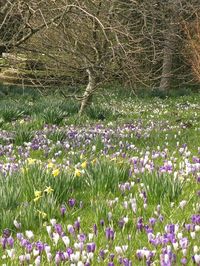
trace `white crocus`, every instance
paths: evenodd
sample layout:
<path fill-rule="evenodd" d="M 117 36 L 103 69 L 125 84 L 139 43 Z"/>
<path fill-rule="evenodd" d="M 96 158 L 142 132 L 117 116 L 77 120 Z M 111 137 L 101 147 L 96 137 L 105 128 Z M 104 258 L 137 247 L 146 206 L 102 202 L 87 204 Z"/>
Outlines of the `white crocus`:
<path fill-rule="evenodd" d="M 46 226 L 46 229 L 49 236 L 51 235 L 52 227 L 50 226 Z"/>
<path fill-rule="evenodd" d="M 56 246 L 60 237 L 58 233 L 53 233 L 53 240 L 55 244 Z"/>
<path fill-rule="evenodd" d="M 10 249 L 12 250 L 6 250 L 8 255 L 11 259 L 14 259 L 15 255 L 15 249 Z"/>
<path fill-rule="evenodd" d="M 33 232 L 29 230 L 28 229 L 25 233 L 28 239 L 32 239 L 34 236 Z"/>
<path fill-rule="evenodd" d="M 191 232 L 190 234 L 192 239 L 195 239 L 196 235 L 196 233 L 195 232 Z"/>
<path fill-rule="evenodd" d="M 65 236 L 63 236 L 62 239 L 66 247 L 69 247 L 70 241 L 69 237 Z"/>
<path fill-rule="evenodd" d="M 50 224 L 51 222 L 52 226 L 55 226 L 56 224 L 56 219 L 50 219 Z"/>
<path fill-rule="evenodd" d="M 120 246 L 116 246 L 115 249 L 116 253 L 118 254 L 122 254 L 123 252 L 121 247 Z"/>
<path fill-rule="evenodd" d="M 195 254 L 194 257 L 194 259 L 197 265 L 199 265 L 200 263 L 200 254 Z"/>

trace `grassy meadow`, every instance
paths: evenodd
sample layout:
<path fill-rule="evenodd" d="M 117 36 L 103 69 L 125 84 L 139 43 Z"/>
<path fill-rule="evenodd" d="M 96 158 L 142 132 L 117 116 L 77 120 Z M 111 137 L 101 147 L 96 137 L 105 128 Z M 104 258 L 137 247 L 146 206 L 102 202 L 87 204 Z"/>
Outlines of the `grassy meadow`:
<path fill-rule="evenodd" d="M 76 265 L 80 266 L 101 265 L 120 265 L 124 266 L 157 265 L 165 266 L 178 265 L 200 265 L 200 95 L 191 93 L 185 96 L 160 98 L 151 96 L 137 97 L 129 92 L 112 89 L 95 97 L 94 102 L 82 117 L 78 117 L 79 102 L 65 99 L 57 92 L 44 96 L 35 90 L 12 93 L 0 97 L 0 228 L 1 232 L 0 265 Z"/>

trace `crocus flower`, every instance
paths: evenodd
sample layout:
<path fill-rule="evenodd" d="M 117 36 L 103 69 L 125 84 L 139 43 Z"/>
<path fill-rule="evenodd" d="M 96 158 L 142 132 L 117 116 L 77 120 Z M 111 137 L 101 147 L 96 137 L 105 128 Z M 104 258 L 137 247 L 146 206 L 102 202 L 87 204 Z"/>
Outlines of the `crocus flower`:
<path fill-rule="evenodd" d="M 17 220 L 14 220 L 13 223 L 16 228 L 19 229 L 21 228 L 21 223 L 18 223 Z"/>
<path fill-rule="evenodd" d="M 76 202 L 76 200 L 72 198 L 68 200 L 68 203 L 71 208 L 75 206 Z"/>
<path fill-rule="evenodd" d="M 60 210 L 61 216 L 65 216 L 64 215 L 66 212 L 66 207 L 65 206 L 61 206 Z"/>
<path fill-rule="evenodd" d="M 96 248 L 96 244 L 94 243 L 88 243 L 87 246 L 87 252 L 89 253 L 90 252 L 94 252 Z"/>
<path fill-rule="evenodd" d="M 115 233 L 113 229 L 111 228 L 106 228 L 105 232 L 106 234 L 106 238 L 109 240 L 113 240 L 115 235 Z"/>

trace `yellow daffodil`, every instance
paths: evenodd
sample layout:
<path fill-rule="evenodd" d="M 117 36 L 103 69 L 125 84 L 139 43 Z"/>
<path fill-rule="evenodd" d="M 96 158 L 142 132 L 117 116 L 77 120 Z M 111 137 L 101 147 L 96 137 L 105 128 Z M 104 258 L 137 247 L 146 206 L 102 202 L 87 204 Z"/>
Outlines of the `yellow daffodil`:
<path fill-rule="evenodd" d="M 21 124 L 23 124 L 25 121 L 23 119 L 18 122 Z"/>
<path fill-rule="evenodd" d="M 22 173 L 25 174 L 28 170 L 28 168 L 26 167 L 22 167 L 24 168 L 21 168 Z"/>
<path fill-rule="evenodd" d="M 42 191 L 35 191 L 34 193 L 35 197 L 41 197 L 42 195 Z"/>
<path fill-rule="evenodd" d="M 37 210 L 39 215 L 42 216 L 43 219 L 47 217 L 47 214 L 46 213 L 39 210 Z"/>
<path fill-rule="evenodd" d="M 54 169 L 52 172 L 53 176 L 55 177 L 59 175 L 60 174 L 60 170 L 58 169 Z"/>
<path fill-rule="evenodd" d="M 86 161 L 82 163 L 81 166 L 84 170 L 87 166 L 87 162 Z"/>
<path fill-rule="evenodd" d="M 28 161 L 28 165 L 33 165 L 35 163 L 36 159 L 30 158 L 28 158 L 27 161 Z"/>
<path fill-rule="evenodd" d="M 37 197 L 35 197 L 33 201 L 36 202 L 41 198 L 43 197 L 41 196 Z"/>
<path fill-rule="evenodd" d="M 94 159 L 93 159 L 91 163 L 94 164 L 96 164 L 97 160 L 96 158 Z"/>
<path fill-rule="evenodd" d="M 54 165 L 51 161 L 49 164 L 48 162 L 47 168 L 53 168 L 54 166 Z"/>
<path fill-rule="evenodd" d="M 76 168 L 75 171 L 75 175 L 76 177 L 80 177 L 81 175 L 81 171 L 80 170 Z"/>
<path fill-rule="evenodd" d="M 48 194 L 52 193 L 54 190 L 55 189 L 53 189 L 49 186 L 50 187 L 45 187 L 47 188 L 43 191 L 46 192 Z"/>

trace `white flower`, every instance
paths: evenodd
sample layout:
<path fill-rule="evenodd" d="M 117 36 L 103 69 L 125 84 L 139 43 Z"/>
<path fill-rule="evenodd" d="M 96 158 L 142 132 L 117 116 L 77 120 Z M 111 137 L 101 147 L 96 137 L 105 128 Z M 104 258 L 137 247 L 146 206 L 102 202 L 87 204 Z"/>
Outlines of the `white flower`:
<path fill-rule="evenodd" d="M 30 261 L 31 257 L 31 255 L 29 254 L 25 254 L 25 257 L 26 261 Z M 30 266 L 30 265 L 29 264 L 29 266 Z"/>
<path fill-rule="evenodd" d="M 186 256 L 187 252 L 187 249 L 184 249 L 182 250 L 183 256 Z"/>
<path fill-rule="evenodd" d="M 50 219 L 50 224 L 51 222 L 52 226 L 55 226 L 56 224 L 56 219 Z"/>
<path fill-rule="evenodd" d="M 40 256 L 38 256 L 35 260 L 35 266 L 40 266 L 41 261 L 40 260 Z"/>
<path fill-rule="evenodd" d="M 118 254 L 122 254 L 123 252 L 121 247 L 120 246 L 116 246 L 115 249 L 116 253 Z"/>
<path fill-rule="evenodd" d="M 29 230 L 28 229 L 25 233 L 27 237 L 27 238 L 32 239 L 34 236 L 33 232 Z"/>
<path fill-rule="evenodd" d="M 33 256 L 35 257 L 39 255 L 39 250 L 33 249 Z"/>
<path fill-rule="evenodd" d="M 149 258 L 150 252 L 149 250 L 143 250 L 143 255 L 147 258 Z"/>
<path fill-rule="evenodd" d="M 89 241 L 91 241 L 93 239 L 94 235 L 93 233 L 89 233 L 88 236 Z"/>
<path fill-rule="evenodd" d="M 191 232 L 190 234 L 192 239 L 195 239 L 196 233 L 195 232 Z"/>
<path fill-rule="evenodd" d="M 93 252 L 89 252 L 88 254 L 88 258 L 91 262 L 92 258 L 93 260 L 94 254 Z"/>
<path fill-rule="evenodd" d="M 8 255 L 11 259 L 14 259 L 15 255 L 15 249 L 10 249 L 12 250 L 6 250 Z"/>
<path fill-rule="evenodd" d="M 52 261 L 52 254 L 51 253 L 47 253 L 47 261 L 50 262 Z"/>
<path fill-rule="evenodd" d="M 125 209 L 128 209 L 128 202 L 126 201 L 124 201 L 123 206 Z"/>
<path fill-rule="evenodd" d="M 70 233 L 71 228 L 72 230 L 73 228 L 73 227 L 70 223 L 68 226 L 67 224 L 67 228 Z"/>
<path fill-rule="evenodd" d="M 195 225 L 195 230 L 196 232 L 200 231 L 200 226 L 199 225 Z"/>
<path fill-rule="evenodd" d="M 169 256 L 170 255 L 166 254 L 164 256 L 164 261 L 167 265 L 169 262 Z"/>
<path fill-rule="evenodd" d="M 77 263 L 79 261 L 80 257 L 80 252 L 77 251 L 75 254 L 71 254 L 70 258 L 72 262 L 76 262 Z"/>
<path fill-rule="evenodd" d="M 194 259 L 197 265 L 200 263 L 200 255 L 199 254 L 195 254 L 194 257 Z"/>
<path fill-rule="evenodd" d="M 44 247 L 46 254 L 50 253 L 51 247 L 49 246 L 45 246 L 45 249 Z"/>
<path fill-rule="evenodd" d="M 63 236 L 62 239 L 66 247 L 69 247 L 70 241 L 69 237 L 65 236 Z"/>
<path fill-rule="evenodd" d="M 13 222 L 14 226 L 18 229 L 21 228 L 21 223 L 18 223 L 17 220 L 14 220 Z"/>
<path fill-rule="evenodd" d="M 50 226 L 46 226 L 46 229 L 49 236 L 51 235 L 51 233 L 52 227 Z"/>
<path fill-rule="evenodd" d="M 183 234 L 182 233 L 178 233 L 177 236 L 177 237 L 179 240 L 183 238 Z"/>
<path fill-rule="evenodd" d="M 196 255 L 199 250 L 198 246 L 195 245 L 193 248 L 194 253 L 195 253 Z"/>
<path fill-rule="evenodd" d="M 77 266 L 84 266 L 84 263 L 82 261 L 78 261 Z"/>
<path fill-rule="evenodd" d="M 123 252 L 126 252 L 128 248 L 128 245 L 123 245 L 122 248 Z"/>
<path fill-rule="evenodd" d="M 174 250 L 178 250 L 178 246 L 179 246 L 178 242 L 175 242 L 174 244 L 173 242 L 173 246 Z"/>
<path fill-rule="evenodd" d="M 127 218 L 129 217 L 124 217 L 123 219 L 125 223 L 126 224 L 127 224 L 129 219 Z"/>
<path fill-rule="evenodd" d="M 59 238 L 59 234 L 57 233 L 53 233 L 53 240 L 55 244 L 56 245 L 57 245 Z"/>
<path fill-rule="evenodd" d="M 183 209 L 187 203 L 187 202 L 188 201 L 184 200 L 180 202 L 179 205 L 181 209 Z"/>
<path fill-rule="evenodd" d="M 112 217 L 112 213 L 110 212 L 108 212 L 108 220 L 111 221 Z"/>

